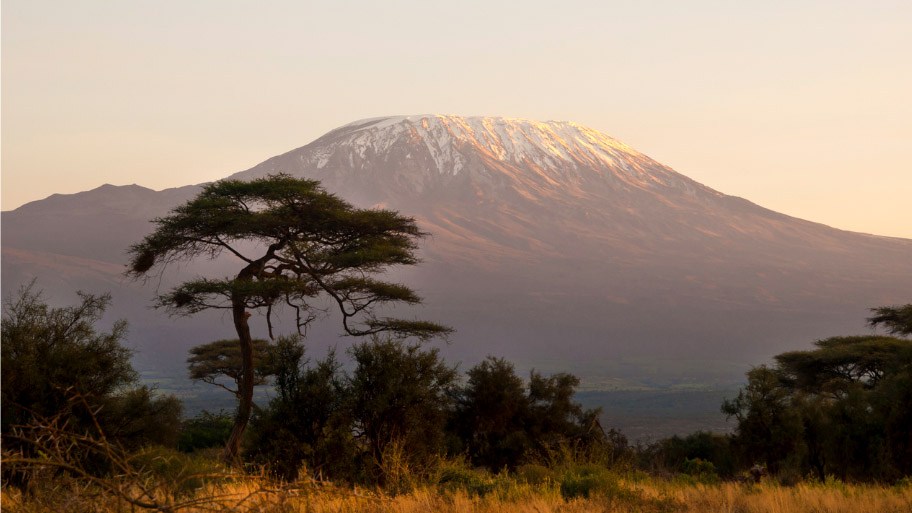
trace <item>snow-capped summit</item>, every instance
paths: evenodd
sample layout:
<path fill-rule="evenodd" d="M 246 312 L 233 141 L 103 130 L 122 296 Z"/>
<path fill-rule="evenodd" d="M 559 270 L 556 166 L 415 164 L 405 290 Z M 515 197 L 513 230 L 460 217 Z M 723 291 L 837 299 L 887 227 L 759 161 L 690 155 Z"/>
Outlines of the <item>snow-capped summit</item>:
<path fill-rule="evenodd" d="M 270 160 L 248 171 L 237 174 L 234 178 L 249 178 L 282 171 L 320 179 L 330 188 L 349 189 L 341 180 L 349 179 L 372 184 L 371 190 L 400 195 L 406 190 L 418 195 L 431 193 L 443 186 L 453 195 L 453 188 L 468 187 L 463 193 L 490 197 L 495 191 L 518 194 L 528 199 L 552 198 L 557 189 L 583 196 L 603 188 L 644 189 L 671 187 L 692 194 L 699 192 L 712 196 L 717 193 L 679 174 L 612 137 L 597 130 L 567 121 L 540 122 L 522 119 L 491 117 L 465 117 L 449 115 L 421 115 L 384 117 L 359 120 L 333 130 L 308 145 Z M 396 184 L 395 192 L 388 189 L 389 184 Z"/>
<path fill-rule="evenodd" d="M 564 167 L 568 164 L 617 166 L 631 173 L 635 173 L 627 161 L 643 157 L 632 148 L 601 132 L 567 121 L 538 122 L 524 119 L 489 117 L 465 117 L 449 115 L 424 115 L 420 116 L 399 116 L 361 120 L 346 125 L 330 133 L 327 137 L 351 136 L 350 141 L 363 150 L 369 148 L 378 153 L 385 151 L 402 137 L 420 140 L 434 158 L 438 171 L 457 173 L 466 165 L 466 157 L 455 148 L 463 144 L 471 145 L 473 150 L 484 152 L 501 161 L 517 163 L 529 162 L 544 168 Z"/>

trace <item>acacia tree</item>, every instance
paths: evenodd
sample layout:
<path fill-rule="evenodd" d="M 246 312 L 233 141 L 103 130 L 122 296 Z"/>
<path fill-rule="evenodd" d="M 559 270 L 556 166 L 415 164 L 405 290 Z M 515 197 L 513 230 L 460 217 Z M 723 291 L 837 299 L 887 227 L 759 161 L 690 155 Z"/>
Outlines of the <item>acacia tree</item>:
<path fill-rule="evenodd" d="M 869 326 L 876 327 L 882 324 L 891 335 L 907 336 L 912 335 L 912 304 L 907 304 L 903 306 L 884 306 L 870 309 L 875 315 L 867 319 Z"/>
<path fill-rule="evenodd" d="M 247 182 L 226 180 L 207 185 L 197 197 L 174 209 L 169 215 L 155 220 L 156 230 L 130 249 L 131 260 L 127 274 L 140 278 L 176 262 L 202 257 L 215 259 L 226 251 L 244 263 L 236 276 L 219 279 L 197 278 L 184 283 L 157 298 L 157 306 L 166 308 L 173 314 L 191 314 L 210 309 L 231 309 L 242 359 L 238 414 L 224 453 L 225 460 L 235 460 L 250 415 L 255 375 L 252 338 L 248 321 L 250 310 L 265 309 L 268 331 L 272 339 L 272 309 L 285 304 L 294 310 L 299 332 L 320 313 L 313 305 L 314 297 L 328 296 L 341 313 L 344 332 L 359 336 L 387 332 L 424 339 L 449 332 L 449 328 L 430 322 L 376 316 L 376 307 L 390 302 L 419 303 L 421 299 L 408 287 L 374 278 L 390 266 L 416 264 L 416 241 L 424 236 L 413 219 L 388 210 L 358 209 L 322 189 L 318 182 L 279 174 Z"/>
<path fill-rule="evenodd" d="M 187 359 L 189 376 L 192 380 L 199 381 L 220 387 L 232 393 L 235 397 L 240 398 L 240 384 L 243 378 L 242 369 L 242 358 L 239 339 L 227 339 L 215 341 L 190 348 L 191 356 Z M 270 378 L 274 373 L 270 365 L 269 356 L 271 346 L 267 340 L 258 338 L 252 340 L 252 345 L 254 360 L 254 386 L 267 384 Z M 231 388 L 218 381 L 222 377 L 231 378 L 235 384 L 235 388 Z"/>

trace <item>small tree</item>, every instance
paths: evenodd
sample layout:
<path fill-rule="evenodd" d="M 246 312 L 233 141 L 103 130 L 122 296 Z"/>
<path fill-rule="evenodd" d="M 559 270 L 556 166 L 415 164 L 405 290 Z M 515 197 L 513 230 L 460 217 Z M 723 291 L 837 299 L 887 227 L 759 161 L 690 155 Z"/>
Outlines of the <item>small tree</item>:
<path fill-rule="evenodd" d="M 428 350 L 416 345 L 393 339 L 382 340 L 374 336 L 370 341 L 355 345 L 348 351 L 357 365 L 348 382 L 354 431 L 369 449 L 370 455 L 383 471 L 389 471 L 389 449 L 408 448 L 404 458 L 409 464 L 424 464 L 443 447 L 444 430 L 451 406 L 451 398 L 457 377 L 456 369 L 445 364 L 436 348 Z"/>
<path fill-rule="evenodd" d="M 502 358 L 490 357 L 467 371 L 467 384 L 458 392 L 453 424 L 467 454 L 473 463 L 495 470 L 518 465 L 525 459 L 541 458 L 558 446 L 588 446 L 609 441 L 597 420 L 600 410 L 586 410 L 572 399 L 580 379 L 565 372 L 546 377 L 533 370 L 527 384 L 516 374 L 513 364 Z"/>
<path fill-rule="evenodd" d="M 415 265 L 416 240 L 424 236 L 413 219 L 389 210 L 360 210 L 322 189 L 316 181 L 298 179 L 282 174 L 247 182 L 227 180 L 208 185 L 196 198 L 174 209 L 170 215 L 155 220 L 156 230 L 132 248 L 128 273 L 135 277 L 146 277 L 154 268 L 202 256 L 214 259 L 226 251 L 243 262 L 236 276 L 219 279 L 198 278 L 187 282 L 158 297 L 158 305 L 178 314 L 191 314 L 210 309 L 231 309 L 242 358 L 239 406 L 235 426 L 225 448 L 225 459 L 234 460 L 250 415 L 255 377 L 253 342 L 248 321 L 251 309 L 265 309 L 270 337 L 273 308 L 284 304 L 295 310 L 298 329 L 302 331 L 318 312 L 310 303 L 317 296 L 325 296 L 338 306 L 346 334 L 365 335 L 387 332 L 424 338 L 448 333 L 449 329 L 435 323 L 377 317 L 375 308 L 387 303 L 420 303 L 420 299 L 409 287 L 373 278 L 392 265 Z"/>
<path fill-rule="evenodd" d="M 531 443 L 529 429 L 530 405 L 523 380 L 517 375 L 513 364 L 502 358 L 489 357 L 468 371 L 466 384 L 457 395 L 456 410 L 453 417 L 456 433 L 465 445 L 464 449 L 473 463 L 497 470 L 520 463 L 523 455 L 528 451 Z"/>
<path fill-rule="evenodd" d="M 779 374 L 775 370 L 761 365 L 747 372 L 748 383 L 733 400 L 724 400 L 721 409 L 729 418 L 734 417 L 737 421 L 736 438 L 750 460 L 764 463 L 774 474 L 778 472 L 780 464 L 791 453 L 795 453 L 800 443 L 801 429 L 801 417 L 790 405 L 790 392 L 782 386 Z"/>
<path fill-rule="evenodd" d="M 242 369 L 242 356 L 238 338 L 216 341 L 191 348 L 188 363 L 189 376 L 192 380 L 199 381 L 220 387 L 230 392 L 240 400 L 240 384 L 243 378 Z M 254 379 L 254 386 L 267 384 L 273 372 L 270 366 L 270 351 L 271 347 L 268 341 L 264 339 L 253 339 Z M 230 388 L 219 381 L 222 376 L 232 379 L 235 384 L 235 388 Z"/>
<path fill-rule="evenodd" d="M 2 383 L 0 390 L 3 445 L 21 445 L 22 440 L 7 439 L 15 427 L 58 416 L 74 430 L 95 429 L 97 421 L 110 440 L 131 449 L 148 443 L 174 444 L 181 411 L 181 403 L 173 396 L 156 396 L 151 388 L 139 385 L 138 376 L 130 364 L 131 351 L 121 344 L 126 334 L 127 324 L 117 320 L 109 332 L 97 330 L 96 326 L 110 302 L 110 294 L 94 295 L 79 292 L 79 303 L 57 309 L 48 305 L 33 285 L 28 285 L 4 305 L 2 327 Z"/>
<path fill-rule="evenodd" d="M 276 395 L 262 412 L 252 420 L 251 433 L 247 440 L 247 454 L 253 462 L 262 464 L 271 472 L 283 479 L 294 480 L 303 466 L 315 474 L 334 479 L 352 479 L 357 450 L 352 438 L 352 424 L 347 386 L 333 351 L 322 361 L 310 362 L 304 355 L 304 347 L 293 337 L 279 337 L 272 355 L 276 376 Z"/>

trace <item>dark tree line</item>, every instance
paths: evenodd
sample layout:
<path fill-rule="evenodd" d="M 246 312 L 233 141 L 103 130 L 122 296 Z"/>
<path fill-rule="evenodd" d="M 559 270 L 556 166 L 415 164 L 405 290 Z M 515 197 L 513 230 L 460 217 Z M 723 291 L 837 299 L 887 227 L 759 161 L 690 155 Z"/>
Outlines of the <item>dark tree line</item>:
<path fill-rule="evenodd" d="M 430 467 L 439 455 L 466 456 L 472 464 L 498 470 L 538 460 L 545 452 L 562 444 L 579 445 L 608 443 L 596 420 L 597 410 L 585 410 L 571 399 L 579 379 L 565 373 L 547 377 L 533 372 L 527 384 L 516 374 L 512 365 L 502 359 L 490 358 L 468 370 L 466 382 L 460 382 L 457 370 L 440 359 L 438 351 L 392 339 L 376 339 L 353 346 L 348 352 L 355 366 L 350 375 L 343 373 L 334 353 L 317 363 L 305 360 L 303 349 L 290 339 L 279 341 L 276 349 L 287 356 L 276 370 L 276 396 L 253 422 L 246 455 L 284 478 L 294 478 L 302 468 L 328 477 L 368 481 L 383 480 L 388 466 L 396 463 L 419 471 Z"/>
<path fill-rule="evenodd" d="M 772 473 L 785 473 L 797 476 L 812 474 L 823 480 L 828 475 L 855 480 L 892 480 L 912 473 L 912 340 L 894 337 L 867 335 L 830 338 L 816 342 L 815 350 L 787 352 L 776 356 L 774 365 L 755 368 L 748 373 L 748 383 L 735 399 L 723 403 L 723 412 L 739 421 L 733 443 L 746 460 L 766 464 Z M 874 309 L 875 315 L 868 320 L 871 326 L 883 325 L 890 334 L 912 335 L 912 304 L 901 307 L 885 307 Z"/>

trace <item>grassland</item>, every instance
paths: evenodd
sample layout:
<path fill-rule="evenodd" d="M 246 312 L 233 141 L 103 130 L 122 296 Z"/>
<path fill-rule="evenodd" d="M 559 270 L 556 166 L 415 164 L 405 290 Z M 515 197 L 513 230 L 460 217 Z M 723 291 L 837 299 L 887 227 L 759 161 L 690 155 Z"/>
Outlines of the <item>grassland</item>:
<path fill-rule="evenodd" d="M 488 474 L 455 465 L 446 465 L 421 483 L 398 482 L 391 488 L 367 489 L 306 480 L 290 483 L 277 483 L 263 478 L 226 474 L 203 480 L 191 480 L 196 486 L 186 487 L 187 481 L 157 481 L 151 474 L 143 481 L 118 484 L 119 490 L 57 477 L 35 485 L 27 493 L 15 488 L 3 488 L 2 511 L 30 513 L 47 512 L 131 512 L 151 510 L 196 513 L 220 511 L 244 513 L 315 512 L 499 512 L 569 512 L 663 513 L 667 512 L 720 513 L 861 513 L 907 513 L 912 511 L 912 483 L 908 479 L 895 486 L 844 483 L 834 480 L 823 482 L 809 481 L 786 487 L 771 480 L 758 484 L 713 481 L 684 475 L 662 478 L 637 472 L 618 472 L 591 465 L 580 465 L 556 469 L 539 466 L 521 467 L 517 473 Z"/>

